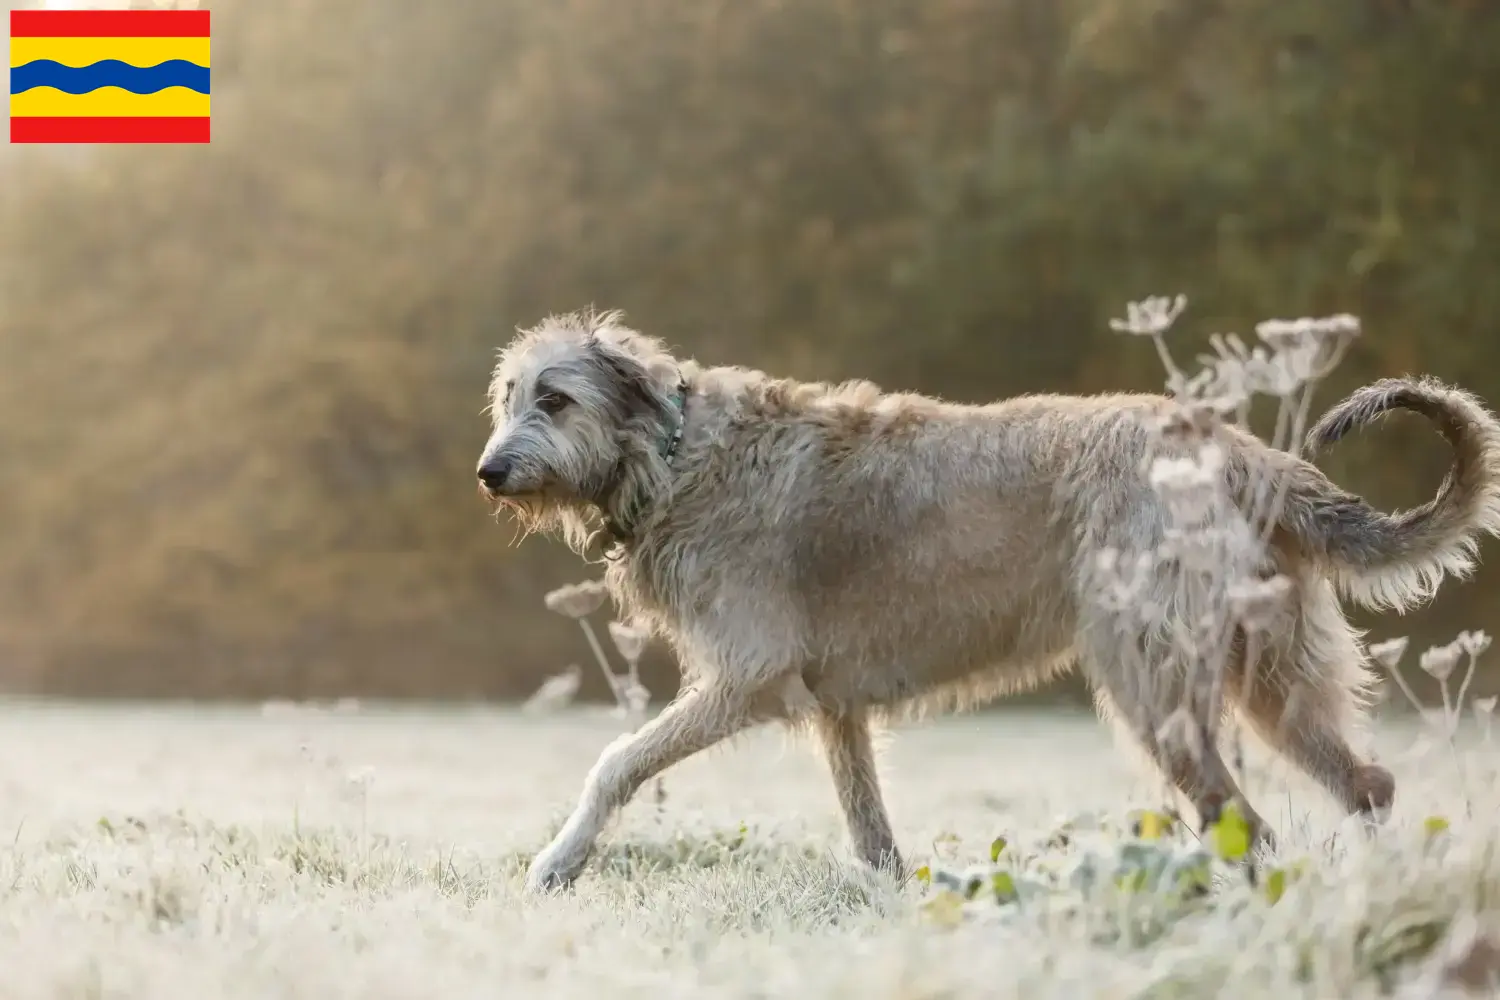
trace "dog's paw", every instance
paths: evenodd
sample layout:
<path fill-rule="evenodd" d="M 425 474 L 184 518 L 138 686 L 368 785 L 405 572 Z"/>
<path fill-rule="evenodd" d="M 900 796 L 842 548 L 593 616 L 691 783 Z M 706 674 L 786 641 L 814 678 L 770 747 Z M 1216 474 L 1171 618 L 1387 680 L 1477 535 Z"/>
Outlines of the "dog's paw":
<path fill-rule="evenodd" d="M 555 894 L 570 888 L 576 876 L 553 870 L 533 870 L 528 872 L 525 889 L 527 893 L 534 896 L 543 896 Z"/>
<path fill-rule="evenodd" d="M 1355 768 L 1351 778 L 1351 790 L 1359 812 L 1370 823 L 1377 826 L 1386 822 L 1391 813 L 1395 792 L 1395 780 L 1390 771 L 1376 764 L 1367 764 Z"/>
<path fill-rule="evenodd" d="M 539 854 L 528 869 L 525 886 L 527 893 L 531 895 L 548 895 L 567 889 L 572 885 L 583 868 L 584 857 L 570 858 L 550 848 Z"/>

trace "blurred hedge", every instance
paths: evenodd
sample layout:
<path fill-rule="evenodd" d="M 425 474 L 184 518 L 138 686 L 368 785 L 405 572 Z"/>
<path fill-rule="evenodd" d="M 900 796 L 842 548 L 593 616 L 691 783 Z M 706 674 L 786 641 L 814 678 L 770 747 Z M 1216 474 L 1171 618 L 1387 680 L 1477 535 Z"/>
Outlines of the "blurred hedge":
<path fill-rule="evenodd" d="M 0 170 L 0 524 L 0 674 L 9 688 L 85 694 L 510 696 L 585 651 L 573 629 L 540 611 L 543 590 L 586 571 L 558 547 L 490 524 L 471 486 L 488 365 L 511 330 L 550 312 L 598 303 L 707 360 L 750 363 L 807 376 L 858 376 L 972 400 L 1025 391 L 1159 386 L 1155 355 L 1107 332 L 1126 299 L 1182 290 L 1193 300 L 1183 342 L 1273 315 L 1353 311 L 1368 333 L 1322 403 L 1359 380 L 1427 370 L 1500 401 L 1500 284 L 1492 280 L 1500 229 L 1495 95 L 1500 94 L 1500 10 L 1479 0 L 830 0 L 450 0 L 423 8 L 390 0 L 227 0 L 214 5 L 214 142 L 204 147 L 10 151 Z M 1423 427 L 1394 423 L 1326 460 L 1335 478 L 1387 505 L 1417 501 L 1434 489 L 1447 456 Z M 1443 641 L 1459 628 L 1500 625 L 1500 574 L 1488 570 L 1411 619 L 1380 621 L 1377 632 Z"/>

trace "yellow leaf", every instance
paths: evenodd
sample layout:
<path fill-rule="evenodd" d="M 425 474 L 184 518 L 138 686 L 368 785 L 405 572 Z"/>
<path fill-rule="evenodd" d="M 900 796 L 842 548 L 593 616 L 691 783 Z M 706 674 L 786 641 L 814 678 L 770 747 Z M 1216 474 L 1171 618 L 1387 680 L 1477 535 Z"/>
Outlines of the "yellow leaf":
<path fill-rule="evenodd" d="M 1173 821 L 1171 817 L 1163 813 L 1151 810 L 1144 810 L 1135 814 L 1133 824 L 1133 833 L 1142 839 L 1154 841 L 1159 840 L 1170 834 L 1173 828 Z"/>
<path fill-rule="evenodd" d="M 1236 803 L 1230 802 L 1224 806 L 1218 819 L 1210 828 L 1214 850 L 1219 858 L 1228 862 L 1236 862 L 1244 859 L 1250 852 L 1250 826 Z"/>
<path fill-rule="evenodd" d="M 964 899 L 957 893 L 945 890 L 920 907 L 927 918 L 939 926 L 952 928 L 962 923 Z"/>
<path fill-rule="evenodd" d="M 931 881 L 931 870 L 929 866 L 924 865 L 915 870 L 914 877 L 925 885 L 930 885 Z"/>
<path fill-rule="evenodd" d="M 1450 823 L 1446 818 L 1439 816 L 1430 816 L 1425 819 L 1423 826 L 1426 833 L 1429 837 L 1434 837 L 1447 831 L 1450 827 Z"/>
<path fill-rule="evenodd" d="M 1008 844 L 1008 841 L 1002 836 L 994 839 L 990 846 L 990 854 L 991 862 L 997 862 L 1000 856 Z"/>

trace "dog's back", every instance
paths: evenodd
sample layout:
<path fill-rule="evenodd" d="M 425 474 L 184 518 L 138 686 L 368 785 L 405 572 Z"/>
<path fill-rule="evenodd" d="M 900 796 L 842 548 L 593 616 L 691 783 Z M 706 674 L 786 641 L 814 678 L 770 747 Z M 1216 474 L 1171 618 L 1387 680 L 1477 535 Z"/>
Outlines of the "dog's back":
<path fill-rule="evenodd" d="M 708 370 L 695 376 L 699 401 L 691 412 L 671 496 L 658 519 L 644 525 L 611 575 L 634 608 L 660 620 L 667 634 L 686 637 L 712 631 L 751 661 L 797 664 L 823 698 L 853 704 L 890 705 L 986 672 L 997 689 L 1024 686 L 1066 659 L 1078 623 L 1082 556 L 1124 533 L 1159 539 L 1162 526 L 1144 503 L 1149 492 L 1137 471 L 1150 435 L 1145 421 L 1163 402 L 1143 395 L 1102 398 L 1028 397 L 987 406 L 959 406 L 913 395 L 883 395 L 867 385 L 824 387 Z"/>

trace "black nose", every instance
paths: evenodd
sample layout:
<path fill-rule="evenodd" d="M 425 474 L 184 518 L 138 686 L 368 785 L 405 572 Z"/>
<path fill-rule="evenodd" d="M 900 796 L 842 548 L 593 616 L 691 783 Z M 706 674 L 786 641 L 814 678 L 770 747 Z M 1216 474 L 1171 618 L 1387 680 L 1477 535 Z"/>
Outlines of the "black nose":
<path fill-rule="evenodd" d="M 498 490 L 502 488 L 513 467 L 513 463 L 509 458 L 501 457 L 496 457 L 482 464 L 477 471 L 478 478 L 485 487 L 491 490 Z"/>

